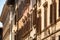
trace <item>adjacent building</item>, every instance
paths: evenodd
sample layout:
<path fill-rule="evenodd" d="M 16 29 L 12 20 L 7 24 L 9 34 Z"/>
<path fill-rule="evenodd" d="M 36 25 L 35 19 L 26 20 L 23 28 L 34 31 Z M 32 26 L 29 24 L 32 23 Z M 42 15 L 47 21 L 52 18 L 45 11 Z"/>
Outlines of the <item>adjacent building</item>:
<path fill-rule="evenodd" d="M 3 10 L 1 16 L 1 21 L 3 24 L 3 40 L 13 40 L 14 36 L 13 34 L 15 33 L 13 31 L 15 30 L 12 31 L 14 24 L 14 20 L 13 22 L 14 18 L 14 3 L 11 3 L 14 1 L 9 1 L 7 0 L 3 8 Z"/>

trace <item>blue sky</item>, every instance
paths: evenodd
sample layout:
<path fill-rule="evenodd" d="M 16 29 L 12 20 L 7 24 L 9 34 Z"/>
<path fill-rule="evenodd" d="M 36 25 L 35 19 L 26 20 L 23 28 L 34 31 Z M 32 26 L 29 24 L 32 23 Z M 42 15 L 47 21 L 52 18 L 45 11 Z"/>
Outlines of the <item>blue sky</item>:
<path fill-rule="evenodd" d="M 0 17 L 3 9 L 4 3 L 5 5 L 6 0 L 0 0 Z M 2 23 L 0 21 L 0 27 L 2 27 Z"/>
<path fill-rule="evenodd" d="M 0 0 L 0 16 L 2 11 L 5 1 L 7 0 Z"/>

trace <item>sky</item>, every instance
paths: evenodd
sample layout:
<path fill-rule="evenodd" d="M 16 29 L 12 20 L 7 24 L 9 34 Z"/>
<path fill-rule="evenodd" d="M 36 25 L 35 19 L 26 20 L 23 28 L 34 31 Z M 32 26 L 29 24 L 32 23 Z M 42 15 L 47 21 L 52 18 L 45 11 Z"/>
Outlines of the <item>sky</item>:
<path fill-rule="evenodd" d="M 5 5 L 6 0 L 0 0 L 0 17 L 3 9 L 4 3 Z M 0 27 L 2 27 L 3 26 L 1 22 L 0 23 Z"/>

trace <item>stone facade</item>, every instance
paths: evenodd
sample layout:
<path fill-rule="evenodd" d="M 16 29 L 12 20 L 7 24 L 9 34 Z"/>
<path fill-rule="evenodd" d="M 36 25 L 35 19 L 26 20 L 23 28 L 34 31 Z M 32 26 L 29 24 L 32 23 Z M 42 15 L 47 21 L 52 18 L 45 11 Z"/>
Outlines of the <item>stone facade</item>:
<path fill-rule="evenodd" d="M 59 0 L 15 0 L 14 2 L 15 2 L 14 4 L 7 2 L 8 8 L 7 10 L 10 9 L 10 12 L 9 12 L 10 13 L 10 17 L 8 16 L 10 20 L 9 20 L 10 21 L 10 25 L 11 27 L 8 26 L 8 27 L 7 26 L 6 27 L 4 26 L 4 29 L 5 29 L 3 35 L 7 35 L 5 34 L 5 30 L 7 30 L 7 28 L 9 28 L 8 30 L 10 30 L 10 32 L 8 31 L 9 32 L 9 35 L 11 33 L 11 35 L 10 35 L 11 37 L 9 37 L 10 38 L 10 40 L 60 40 L 60 25 L 59 24 L 60 24 L 60 1 Z M 4 20 L 6 21 L 7 19 L 5 18 L 2 22 L 5 23 L 5 25 L 9 25 L 9 24 L 6 24 L 6 22 L 4 22 Z M 5 9 L 3 10 L 3 13 L 7 11 L 5 11 L 6 7 L 4 7 Z M 2 19 L 3 19 L 3 17 L 5 17 L 5 16 L 3 16 L 3 14 L 2 14 Z M 8 6 L 12 4 L 13 6 Z M 7 39 L 5 38 L 5 39 Z M 5 20 L 6 19 L 6 20 Z M 11 21 L 10 21 L 11 20 Z M 7 31 L 6 31 L 7 32 Z"/>

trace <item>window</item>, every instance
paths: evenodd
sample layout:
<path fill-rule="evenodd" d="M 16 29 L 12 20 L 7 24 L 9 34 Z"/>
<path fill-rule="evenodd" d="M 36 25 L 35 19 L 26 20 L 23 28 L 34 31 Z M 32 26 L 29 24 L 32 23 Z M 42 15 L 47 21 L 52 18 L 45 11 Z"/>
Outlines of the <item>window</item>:
<path fill-rule="evenodd" d="M 50 23 L 52 23 L 52 5 L 50 5 Z"/>
<path fill-rule="evenodd" d="M 20 6 L 19 4 L 18 13 L 18 19 L 20 19 L 23 15 L 24 6 L 24 2 L 22 0 Z"/>
<path fill-rule="evenodd" d="M 46 28 L 47 24 L 47 7 L 45 7 L 44 10 L 44 25 Z"/>
<path fill-rule="evenodd" d="M 56 23 L 56 2 L 54 0 L 53 2 L 50 6 L 50 24 Z"/>
<path fill-rule="evenodd" d="M 47 1 L 43 4 L 44 8 L 44 29 L 48 28 L 47 27 L 47 14 L 48 2 Z M 46 32 L 45 30 L 44 35 L 47 36 L 47 31 Z"/>
<path fill-rule="evenodd" d="M 47 11 L 48 3 L 46 2 L 43 4 L 44 8 L 44 25 L 46 29 L 47 26 Z"/>
<path fill-rule="evenodd" d="M 33 11 L 32 16 L 33 14 L 33 20 L 32 18 L 33 22 L 33 25 L 36 25 L 36 20 L 37 16 L 36 11 L 36 7 Z"/>
<path fill-rule="evenodd" d="M 41 32 L 41 9 L 40 9 L 37 14 L 37 30 L 38 36 Z"/>

